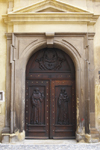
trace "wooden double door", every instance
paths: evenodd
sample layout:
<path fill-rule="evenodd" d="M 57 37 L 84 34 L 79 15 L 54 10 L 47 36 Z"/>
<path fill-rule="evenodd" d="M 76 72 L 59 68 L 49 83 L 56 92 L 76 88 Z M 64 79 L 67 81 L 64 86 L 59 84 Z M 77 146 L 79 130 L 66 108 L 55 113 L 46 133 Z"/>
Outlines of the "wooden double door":
<path fill-rule="evenodd" d="M 54 49 L 45 48 L 35 53 L 30 59 L 27 65 L 26 72 L 26 90 L 25 95 L 26 93 L 25 110 L 25 124 L 26 138 L 42 139 L 46 139 L 50 138 L 57 139 L 74 138 L 75 137 L 76 125 L 76 112 L 75 91 L 75 70 L 74 65 L 70 57 L 64 52 L 58 49 L 52 48 Z"/>

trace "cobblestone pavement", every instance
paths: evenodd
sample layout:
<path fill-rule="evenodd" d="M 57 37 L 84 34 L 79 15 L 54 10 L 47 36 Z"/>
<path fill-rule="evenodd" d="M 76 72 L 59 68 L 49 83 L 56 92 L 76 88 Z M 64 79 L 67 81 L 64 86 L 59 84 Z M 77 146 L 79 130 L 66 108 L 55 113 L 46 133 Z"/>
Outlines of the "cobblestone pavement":
<path fill-rule="evenodd" d="M 87 144 L 83 143 L 85 144 L 80 143 L 78 144 L 69 144 L 63 145 L 59 144 L 57 146 L 57 144 L 55 145 L 53 144 L 54 145 L 50 144 L 43 145 L 45 144 L 41 145 L 43 144 L 39 145 L 38 144 L 36 145 L 30 145 L 20 144 L 22 145 L 18 144 L 14 145 L 15 144 L 11 145 L 13 144 L 0 144 L 0 150 L 100 150 L 100 143 L 94 144 Z"/>

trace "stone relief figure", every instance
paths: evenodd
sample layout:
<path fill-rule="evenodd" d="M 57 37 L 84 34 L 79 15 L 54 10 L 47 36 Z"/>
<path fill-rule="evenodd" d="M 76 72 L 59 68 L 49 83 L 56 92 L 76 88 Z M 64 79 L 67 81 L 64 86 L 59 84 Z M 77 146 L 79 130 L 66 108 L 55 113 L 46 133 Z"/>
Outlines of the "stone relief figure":
<path fill-rule="evenodd" d="M 69 98 L 66 91 L 65 92 L 65 88 L 61 88 L 61 91 L 58 98 L 58 106 L 59 110 L 58 117 L 58 124 L 68 124 L 69 123 L 68 114 L 68 104 Z"/>
<path fill-rule="evenodd" d="M 41 104 L 43 100 L 44 96 L 44 94 L 39 91 L 39 88 L 35 88 L 33 92 L 31 101 L 32 103 L 32 109 L 31 120 L 31 124 L 41 124 L 41 112 L 42 114 L 41 109 Z"/>

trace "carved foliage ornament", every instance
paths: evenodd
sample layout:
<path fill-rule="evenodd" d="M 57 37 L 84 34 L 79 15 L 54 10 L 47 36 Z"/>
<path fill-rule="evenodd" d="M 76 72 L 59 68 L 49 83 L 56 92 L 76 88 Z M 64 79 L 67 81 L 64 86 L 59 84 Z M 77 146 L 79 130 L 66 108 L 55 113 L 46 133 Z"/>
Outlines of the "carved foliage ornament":
<path fill-rule="evenodd" d="M 50 49 L 46 49 L 48 50 L 44 50 L 43 56 L 40 58 L 35 60 L 39 63 L 39 68 L 42 70 L 59 70 L 62 66 L 62 62 L 65 61 L 64 59 L 60 58 L 57 54 L 56 50 Z"/>

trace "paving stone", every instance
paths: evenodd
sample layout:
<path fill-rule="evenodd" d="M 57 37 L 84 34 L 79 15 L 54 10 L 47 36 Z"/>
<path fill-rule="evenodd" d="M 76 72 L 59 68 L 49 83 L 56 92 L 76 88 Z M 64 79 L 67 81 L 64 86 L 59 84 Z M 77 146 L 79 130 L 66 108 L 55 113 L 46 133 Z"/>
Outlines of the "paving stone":
<path fill-rule="evenodd" d="M 85 144 L 73 144 L 59 145 L 49 145 L 51 144 L 47 145 L 26 145 L 24 144 L 18 145 L 14 144 L 16 145 L 6 144 L 0 144 L 0 150 L 100 150 L 100 143 L 96 144 L 87 144 L 83 143 Z"/>

